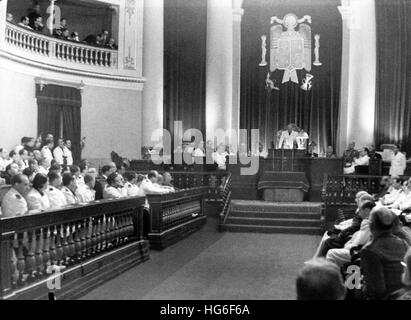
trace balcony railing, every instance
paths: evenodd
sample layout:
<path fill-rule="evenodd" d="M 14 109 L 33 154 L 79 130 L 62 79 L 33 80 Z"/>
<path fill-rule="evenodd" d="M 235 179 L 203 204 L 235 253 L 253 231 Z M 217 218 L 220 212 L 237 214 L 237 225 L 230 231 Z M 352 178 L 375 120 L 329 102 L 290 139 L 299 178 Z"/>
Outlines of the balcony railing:
<path fill-rule="evenodd" d="M 80 64 L 86 66 L 105 68 L 117 68 L 118 60 L 118 55 L 117 50 L 88 45 L 77 42 L 67 41 L 43 35 L 7 22 L 5 33 L 5 42 L 10 46 L 31 54 L 37 54 L 44 57 L 75 64 Z"/>

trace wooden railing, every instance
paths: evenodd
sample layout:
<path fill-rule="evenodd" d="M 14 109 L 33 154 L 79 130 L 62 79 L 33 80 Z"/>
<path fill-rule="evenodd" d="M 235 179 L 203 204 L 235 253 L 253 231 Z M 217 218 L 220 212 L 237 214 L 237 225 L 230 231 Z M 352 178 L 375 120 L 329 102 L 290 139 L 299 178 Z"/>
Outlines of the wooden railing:
<path fill-rule="evenodd" d="M 116 50 L 84 44 L 72 41 L 67 41 L 44 35 L 7 22 L 6 24 L 5 37 L 6 43 L 12 47 L 20 49 L 24 51 L 37 54 L 45 57 L 73 63 L 106 68 L 117 68 L 118 60 L 118 54 Z"/>
<path fill-rule="evenodd" d="M 339 217 L 339 212 L 344 212 L 348 214 L 354 212 L 356 207 L 355 198 L 358 191 L 366 191 L 371 194 L 379 193 L 381 176 L 365 175 L 329 175 L 325 174 L 322 191 L 322 196 L 325 206 L 325 212 L 324 221 L 327 228 L 333 225 L 335 220 Z"/>
<path fill-rule="evenodd" d="M 150 218 L 151 216 L 150 230 L 148 237 L 150 244 L 153 248 L 161 249 L 176 242 L 187 235 L 193 232 L 206 223 L 206 217 L 204 207 L 204 202 L 208 189 L 207 187 L 196 187 L 178 191 L 174 193 L 159 195 L 147 195 L 148 202 L 150 203 Z"/>
<path fill-rule="evenodd" d="M 97 270 L 102 267 L 102 261 L 98 261 L 101 257 L 107 257 L 111 253 L 122 248 L 128 247 L 133 243 L 144 244 L 143 235 L 143 226 L 141 208 L 145 201 L 144 197 L 134 197 L 121 200 L 105 200 L 81 206 L 68 207 L 60 210 L 0 219 L 0 269 L 1 273 L 0 284 L 0 299 L 18 298 L 34 290 L 47 291 L 46 283 L 49 279 L 51 271 L 56 267 L 60 270 L 64 270 L 65 278 L 69 279 L 70 271 L 81 269 L 79 277 L 87 273 L 86 269 L 93 267 L 85 265 L 98 260 Z M 113 265 L 112 269 L 121 268 L 121 265 Z M 70 283 L 66 282 L 65 286 L 70 288 Z M 77 277 L 71 280 L 78 281 Z"/>

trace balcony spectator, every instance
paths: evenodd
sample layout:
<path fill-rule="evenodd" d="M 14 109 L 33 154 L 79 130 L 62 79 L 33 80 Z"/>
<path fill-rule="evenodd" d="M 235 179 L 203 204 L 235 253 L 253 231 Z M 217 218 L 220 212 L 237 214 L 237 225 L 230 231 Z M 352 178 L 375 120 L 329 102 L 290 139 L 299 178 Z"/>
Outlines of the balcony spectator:
<path fill-rule="evenodd" d="M 29 24 L 29 18 L 28 16 L 24 16 L 20 19 L 20 23 L 19 21 L 18 25 L 24 28 L 26 28 L 32 30 L 32 28 Z"/>
<path fill-rule="evenodd" d="M 62 40 L 70 40 L 70 33 L 68 29 L 62 29 L 61 35 L 58 37 Z"/>
<path fill-rule="evenodd" d="M 28 14 L 29 20 L 30 20 L 29 24 L 33 29 L 34 23 L 34 21 L 39 17 L 41 17 L 41 9 L 40 5 L 38 1 L 33 1 L 33 5 L 28 9 Z"/>
<path fill-rule="evenodd" d="M 13 14 L 9 13 L 7 13 L 6 20 L 7 22 L 12 23 L 14 22 L 14 19 Z"/>
<path fill-rule="evenodd" d="M 117 43 L 116 45 L 115 40 L 114 38 L 110 38 L 107 44 L 107 48 L 109 48 L 113 50 L 117 50 L 118 48 Z"/>
<path fill-rule="evenodd" d="M 1 205 L 2 217 L 11 217 L 23 215 L 27 213 L 28 209 L 27 203 L 24 196 L 26 195 L 30 188 L 29 180 L 26 175 L 20 174 L 16 174 L 13 178 L 11 182 L 12 187 L 5 195 L 2 200 Z"/>
<path fill-rule="evenodd" d="M 63 17 L 60 21 L 60 27 L 54 29 L 53 31 L 53 35 L 60 38 L 62 36 L 63 32 L 63 31 L 68 29 L 67 24 L 67 20 L 64 18 Z"/>
<path fill-rule="evenodd" d="M 32 27 L 34 31 L 41 33 L 43 32 L 44 26 L 42 21 L 42 17 L 40 16 L 35 19 L 33 27 Z"/>
<path fill-rule="evenodd" d="M 101 45 L 104 46 L 108 44 L 109 40 L 109 31 L 105 29 L 103 29 L 101 35 Z"/>
<path fill-rule="evenodd" d="M 79 40 L 79 36 L 78 32 L 72 32 L 70 37 L 69 40 L 77 42 L 81 41 Z"/>

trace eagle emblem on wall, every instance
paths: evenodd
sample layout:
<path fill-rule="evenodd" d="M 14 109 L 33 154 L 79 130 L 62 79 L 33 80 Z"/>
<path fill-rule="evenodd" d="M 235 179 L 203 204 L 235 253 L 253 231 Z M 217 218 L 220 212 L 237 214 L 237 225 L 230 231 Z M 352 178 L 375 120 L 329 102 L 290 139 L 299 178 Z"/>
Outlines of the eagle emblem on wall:
<path fill-rule="evenodd" d="M 310 73 L 312 65 L 319 66 L 323 64 L 319 61 L 319 35 L 314 35 L 315 43 L 315 48 L 314 50 L 315 60 L 312 64 L 312 52 L 311 21 L 311 16 L 307 15 L 300 19 L 293 13 L 285 14 L 283 20 L 275 16 L 270 19 L 271 28 L 270 29 L 270 38 L 269 69 L 267 74 L 266 83 L 268 89 L 280 89 L 275 86 L 270 78 L 271 74 L 278 70 L 283 70 L 284 74 L 282 80 L 282 84 L 290 81 L 299 84 L 297 70 L 307 70 L 306 78 L 302 80 L 302 90 L 309 90 L 311 87 L 311 81 L 313 77 Z M 266 55 L 267 54 L 266 45 L 267 35 L 261 35 L 262 45 L 262 54 L 260 66 L 267 66 Z"/>

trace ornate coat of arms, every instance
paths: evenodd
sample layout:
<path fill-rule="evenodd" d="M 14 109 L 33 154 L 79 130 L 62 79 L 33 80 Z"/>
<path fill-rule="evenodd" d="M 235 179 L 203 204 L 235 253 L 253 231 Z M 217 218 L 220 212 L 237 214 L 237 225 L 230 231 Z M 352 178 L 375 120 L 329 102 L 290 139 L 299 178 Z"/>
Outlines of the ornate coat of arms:
<path fill-rule="evenodd" d="M 312 65 L 312 52 L 311 23 L 311 17 L 307 15 L 300 19 L 294 14 L 290 13 L 285 15 L 282 20 L 275 16 L 271 18 L 270 24 L 272 25 L 270 29 L 270 56 L 269 70 L 267 75 L 266 84 L 269 83 L 271 74 L 277 70 L 284 70 L 282 83 L 290 81 L 298 84 L 299 82 L 297 71 L 303 69 L 307 71 L 306 77 L 303 81 L 302 90 L 309 90 L 311 87 L 311 79 L 314 77 L 310 73 Z M 261 36 L 262 44 L 262 59 L 259 66 L 267 66 L 266 57 L 266 35 Z M 313 64 L 320 67 L 319 54 L 319 35 L 315 35 L 315 51 L 314 49 L 315 60 Z M 279 89 L 273 85 L 267 86 L 267 89 Z"/>

